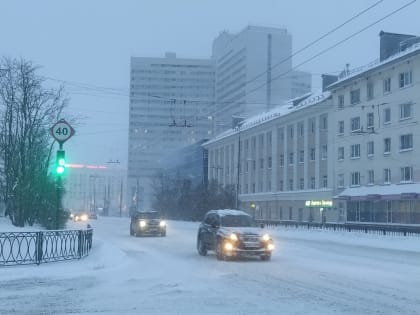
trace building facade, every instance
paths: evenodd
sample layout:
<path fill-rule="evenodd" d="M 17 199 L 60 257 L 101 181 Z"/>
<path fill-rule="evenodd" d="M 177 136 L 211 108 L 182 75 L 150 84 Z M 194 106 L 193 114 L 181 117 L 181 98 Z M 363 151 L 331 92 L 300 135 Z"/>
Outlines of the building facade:
<path fill-rule="evenodd" d="M 419 38 L 381 32 L 381 57 L 378 61 L 356 71 L 347 70 L 338 77 L 322 76 L 326 86 L 322 94 L 302 97 L 291 101 L 289 105 L 274 109 L 270 112 L 247 119 L 235 129 L 230 129 L 204 144 L 209 151 L 209 179 L 215 179 L 224 184 L 236 183 L 238 190 L 238 207 L 248 210 L 258 219 L 281 221 L 287 220 L 307 222 L 345 222 L 387 224 L 420 224 L 420 127 L 419 123 L 420 105 L 420 45 Z"/>
<path fill-rule="evenodd" d="M 335 184 L 336 204 L 347 213 L 347 221 L 356 222 L 395 223 L 404 224 L 411 223 L 420 224 L 420 127 L 419 123 L 420 115 L 420 45 L 414 40 L 411 46 L 401 46 L 400 42 L 406 42 L 407 36 L 381 32 L 381 58 L 378 63 L 352 73 L 346 73 L 336 82 L 327 88 L 333 96 L 335 124 L 334 128 L 335 164 Z M 394 41 L 397 36 L 402 41 Z M 384 54 L 389 50 L 393 54 Z M 386 42 L 390 37 L 392 42 Z"/>
<path fill-rule="evenodd" d="M 230 184 L 236 185 L 238 192 L 238 207 L 247 210 L 258 219 L 279 221 L 286 220 L 305 222 L 319 222 L 329 220 L 342 220 L 344 215 L 330 206 L 333 195 L 332 182 L 333 173 L 331 149 L 327 147 L 332 140 L 330 118 L 329 113 L 332 107 L 332 100 L 329 92 L 316 95 L 308 95 L 265 113 L 245 120 L 236 128 L 224 132 L 203 145 L 209 150 L 209 179 L 214 179 L 225 185 Z"/>
<path fill-rule="evenodd" d="M 127 207 L 125 198 L 126 192 L 126 170 L 116 166 L 111 166 L 70 164 L 65 167 L 67 167 L 67 173 L 63 180 L 64 187 L 63 206 L 73 212 L 85 212 L 103 215 L 118 216 L 127 216 Z"/>
<path fill-rule="evenodd" d="M 288 100 L 295 96 L 299 96 L 311 91 L 311 74 L 292 70 L 292 37 L 286 29 L 252 26 L 248 26 L 235 35 L 224 31 L 213 41 L 212 57 L 216 68 L 214 124 L 214 129 L 216 134 L 231 127 L 231 116 L 238 116 L 246 118 L 263 112 L 268 111 L 283 101 Z"/>
<path fill-rule="evenodd" d="M 174 53 L 167 53 L 165 58 L 131 57 L 130 89 L 129 128 L 128 167 L 128 201 L 136 200 L 135 207 L 142 209 L 150 207 L 153 193 L 151 186 L 154 177 L 160 168 L 161 159 L 170 152 L 211 136 L 211 122 L 209 118 L 214 99 L 214 67 L 211 59 L 178 59 Z"/>

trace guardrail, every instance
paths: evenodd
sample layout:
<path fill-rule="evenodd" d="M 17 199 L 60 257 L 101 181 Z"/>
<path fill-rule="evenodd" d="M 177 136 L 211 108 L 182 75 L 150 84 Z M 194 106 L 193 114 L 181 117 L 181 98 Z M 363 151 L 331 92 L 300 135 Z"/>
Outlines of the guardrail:
<path fill-rule="evenodd" d="M 282 226 L 292 228 L 319 229 L 323 229 L 337 231 L 345 231 L 352 232 L 354 231 L 366 233 L 370 233 L 386 235 L 393 235 L 414 236 L 412 235 L 420 236 L 420 226 L 414 226 L 385 224 L 355 223 L 323 223 L 309 222 L 287 221 L 255 220 L 259 223 L 262 223 L 266 226 L 273 227 L 278 226 Z"/>
<path fill-rule="evenodd" d="M 75 259 L 79 259 L 89 254 L 92 244 L 93 229 L 89 228 L 85 230 L 64 230 L 50 231 L 28 232 L 0 232 L 0 265 L 9 265 L 39 264 L 43 263 Z"/>

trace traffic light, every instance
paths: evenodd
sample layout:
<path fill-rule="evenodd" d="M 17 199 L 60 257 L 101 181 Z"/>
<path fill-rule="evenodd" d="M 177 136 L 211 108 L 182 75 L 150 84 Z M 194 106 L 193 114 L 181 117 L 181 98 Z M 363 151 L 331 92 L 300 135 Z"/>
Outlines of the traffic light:
<path fill-rule="evenodd" d="M 57 150 L 56 161 L 56 172 L 58 175 L 62 175 L 64 173 L 65 169 L 65 151 L 63 150 Z"/>

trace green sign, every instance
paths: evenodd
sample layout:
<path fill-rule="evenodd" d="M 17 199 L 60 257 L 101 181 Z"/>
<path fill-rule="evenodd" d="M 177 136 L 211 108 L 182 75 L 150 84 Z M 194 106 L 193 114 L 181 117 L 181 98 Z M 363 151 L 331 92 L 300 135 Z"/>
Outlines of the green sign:
<path fill-rule="evenodd" d="M 305 206 L 308 207 L 324 207 L 328 208 L 332 207 L 333 203 L 332 200 L 306 200 L 305 202 Z"/>

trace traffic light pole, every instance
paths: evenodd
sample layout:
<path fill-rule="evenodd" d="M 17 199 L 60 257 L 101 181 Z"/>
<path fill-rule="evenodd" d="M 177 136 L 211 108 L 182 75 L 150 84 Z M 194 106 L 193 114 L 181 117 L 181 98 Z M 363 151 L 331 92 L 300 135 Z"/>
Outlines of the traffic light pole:
<path fill-rule="evenodd" d="M 57 177 L 57 183 L 56 190 L 57 196 L 56 215 L 55 221 L 56 225 L 56 230 L 60 229 L 59 228 L 59 217 L 61 205 L 61 194 L 62 182 L 62 178 L 61 174 L 58 174 Z M 59 150 L 63 150 L 63 145 L 60 141 L 59 146 Z"/>

